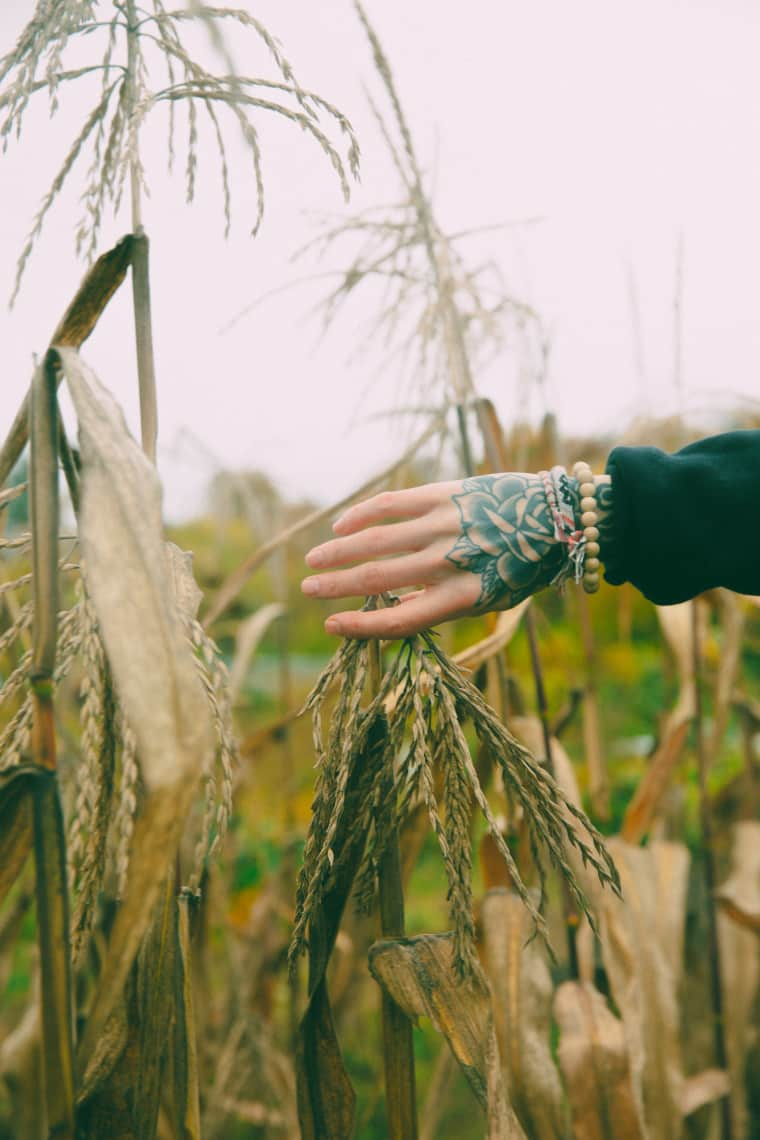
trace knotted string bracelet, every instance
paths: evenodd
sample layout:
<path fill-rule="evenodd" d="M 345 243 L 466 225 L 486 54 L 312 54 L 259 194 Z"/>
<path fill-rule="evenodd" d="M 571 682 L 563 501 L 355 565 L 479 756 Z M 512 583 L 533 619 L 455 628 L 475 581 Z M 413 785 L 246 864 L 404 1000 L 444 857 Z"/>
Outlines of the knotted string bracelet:
<path fill-rule="evenodd" d="M 600 578 L 598 514 L 595 483 L 591 469 L 587 463 L 580 461 L 574 465 L 573 474 L 579 486 L 580 500 L 580 526 L 577 525 L 574 503 L 566 470 L 560 466 L 539 473 L 553 522 L 555 539 L 566 549 L 566 559 L 552 582 L 561 589 L 566 579 L 572 575 L 577 583 L 581 583 L 586 594 L 598 591 Z"/>

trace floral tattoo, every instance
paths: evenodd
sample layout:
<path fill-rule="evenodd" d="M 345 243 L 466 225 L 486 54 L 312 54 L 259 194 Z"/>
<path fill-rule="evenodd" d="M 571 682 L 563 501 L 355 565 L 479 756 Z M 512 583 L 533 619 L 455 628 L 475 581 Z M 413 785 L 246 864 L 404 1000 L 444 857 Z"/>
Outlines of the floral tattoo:
<path fill-rule="evenodd" d="M 469 478 L 464 481 L 462 493 L 452 496 L 460 513 L 461 535 L 445 557 L 459 568 L 480 575 L 481 591 L 476 604 L 478 608 L 490 609 L 511 607 L 550 583 L 560 569 L 565 555 L 555 538 L 553 522 L 541 480 L 533 475 L 508 474 Z"/>

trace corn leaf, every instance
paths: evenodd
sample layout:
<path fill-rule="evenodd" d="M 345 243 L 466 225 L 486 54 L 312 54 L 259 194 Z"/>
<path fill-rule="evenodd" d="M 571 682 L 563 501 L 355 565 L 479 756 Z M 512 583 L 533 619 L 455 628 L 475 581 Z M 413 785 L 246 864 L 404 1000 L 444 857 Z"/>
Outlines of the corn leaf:
<path fill-rule="evenodd" d="M 572 1111 L 572 1134 L 575 1140 L 645 1140 L 634 1097 L 625 1032 L 622 1022 L 610 1011 L 604 997 L 589 983 L 565 982 L 557 990 L 554 1003 L 554 1013 L 560 1032 L 559 1059 Z"/>
<path fill-rule="evenodd" d="M 684 747 L 689 725 L 696 711 L 696 688 L 694 669 L 691 614 L 694 603 L 686 602 L 677 605 L 656 607 L 657 616 L 666 641 L 675 659 L 679 685 L 677 700 L 663 724 L 657 749 L 650 759 L 647 770 L 627 808 L 621 828 L 621 835 L 629 843 L 638 843 L 647 832 L 656 814 Z M 699 605 L 698 618 L 703 630 L 706 626 L 706 607 Z M 700 643 L 704 644 L 704 638 L 700 635 Z"/>
<path fill-rule="evenodd" d="M 199 1080 L 198 1073 L 196 1031 L 194 1012 L 190 934 L 189 898 L 183 895 L 176 902 L 178 948 L 179 954 L 175 979 L 175 1015 L 173 1031 L 173 1085 L 174 1133 L 186 1140 L 201 1140 Z"/>
<path fill-rule="evenodd" d="M 335 1140 L 348 1140 L 354 1129 L 355 1094 L 341 1056 L 327 988 L 326 971 L 338 932 L 341 920 L 364 850 L 367 835 L 362 828 L 353 826 L 357 809 L 382 762 L 387 740 L 387 724 L 384 717 L 378 715 L 368 729 L 364 748 L 354 755 L 347 783 L 345 806 L 331 847 L 334 855 L 330 878 L 320 906 L 310 922 L 308 939 L 309 957 L 308 1001 L 298 1032 L 296 1067 L 299 1120 L 303 1140 L 318 1140 L 328 1136 Z"/>
<path fill-rule="evenodd" d="M 489 987 L 483 973 L 476 967 L 470 979 L 461 982 L 455 973 L 453 935 L 422 935 L 398 941 L 386 940 L 375 943 L 370 951 L 369 961 L 370 971 L 385 991 L 410 1018 L 428 1017 L 436 1029 L 443 1034 L 480 1104 L 487 1114 L 487 1137 L 491 1140 L 526 1140 L 526 1135 L 507 1099 L 503 1080 Z"/>
<path fill-rule="evenodd" d="M 235 652 L 230 671 L 230 698 L 233 702 L 239 695 L 244 683 L 251 659 L 268 627 L 272 622 L 285 613 L 285 607 L 279 603 L 271 603 L 263 606 L 239 625 L 235 641 Z"/>
<path fill-rule="evenodd" d="M 749 1126 L 747 1100 L 746 1064 L 748 1052 L 753 1045 L 755 1030 L 753 1013 L 760 980 L 760 941 L 751 924 L 737 919 L 757 912 L 760 892 L 760 860 L 757 853 L 760 840 L 760 822 L 744 821 L 734 825 L 730 874 L 717 893 L 723 908 L 718 917 L 723 1015 L 731 1085 L 731 1104 L 732 1126 L 737 1140 L 747 1136 Z"/>
<path fill-rule="evenodd" d="M 660 925 L 661 907 L 674 910 L 673 923 L 683 923 L 683 895 L 679 888 L 667 895 L 667 885 L 658 883 L 656 861 L 651 850 L 634 847 L 619 839 L 611 839 L 609 848 L 620 873 L 623 900 L 603 897 L 602 902 L 601 925 L 602 951 L 613 997 L 623 1019 L 634 1080 L 634 1088 L 648 1135 L 654 1140 L 677 1140 L 681 1133 L 683 1083 L 679 1038 L 679 1014 L 676 991 L 678 971 L 670 960 L 673 945 L 671 923 L 666 933 Z"/>
<path fill-rule="evenodd" d="M 137 1093 L 134 1106 L 135 1131 L 138 1140 L 153 1140 L 156 1133 L 174 1014 L 175 980 L 178 962 L 174 876 L 170 874 L 167 878 L 149 930 L 142 944 L 137 963 L 137 1000 L 139 1031 L 139 1066 L 137 1076 Z"/>
<path fill-rule="evenodd" d="M 161 514 L 161 494 L 156 472 L 129 434 L 116 402 L 72 348 L 58 351 L 77 414 L 82 462 L 80 536 L 88 588 L 96 611 L 114 682 L 126 718 L 135 733 L 146 795 L 143 810 L 135 825 L 129 873 L 123 903 L 114 922 L 107 956 L 79 1052 L 80 1072 L 85 1072 L 100 1035 L 121 993 L 152 914 L 193 798 L 200 772 L 211 746 L 210 720 L 189 644 L 185 638 L 164 549 Z"/>
<path fill-rule="evenodd" d="M 33 835 L 31 791 L 37 771 L 26 766 L 18 766 L 0 775 L 0 904 L 21 874 L 32 846 Z"/>
<path fill-rule="evenodd" d="M 38 936 L 40 954 L 42 1034 L 42 1043 L 48 1123 L 51 1133 L 65 1140 L 75 1140 L 75 1112 L 73 1019 L 68 911 L 68 894 L 63 820 L 55 773 L 41 771 L 35 783 L 33 806 Z"/>
<path fill-rule="evenodd" d="M 531 918 L 516 893 L 494 888 L 485 895 L 481 908 L 481 961 L 491 987 L 494 1020 L 507 1096 L 527 1134 L 537 1140 L 551 1140 L 567 1136 L 567 1123 L 561 1082 L 551 1053 L 551 1006 L 553 989 L 545 945 L 538 938 L 531 939 Z"/>

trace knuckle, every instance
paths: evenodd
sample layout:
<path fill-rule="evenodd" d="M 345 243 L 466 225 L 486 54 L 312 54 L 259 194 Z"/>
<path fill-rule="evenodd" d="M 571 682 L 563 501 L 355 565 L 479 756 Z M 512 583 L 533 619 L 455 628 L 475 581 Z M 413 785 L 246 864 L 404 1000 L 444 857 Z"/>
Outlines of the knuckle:
<path fill-rule="evenodd" d="M 377 494 L 373 501 L 378 510 L 385 512 L 392 509 L 395 498 L 394 492 L 390 491 L 384 491 Z"/>
<path fill-rule="evenodd" d="M 385 542 L 385 536 L 382 528 L 374 528 L 366 532 L 365 538 L 366 546 L 368 553 L 372 555 L 383 553 Z"/>
<path fill-rule="evenodd" d="M 410 626 L 411 624 L 409 618 L 395 611 L 387 614 L 385 629 L 386 636 L 393 639 L 407 636 L 411 631 Z"/>

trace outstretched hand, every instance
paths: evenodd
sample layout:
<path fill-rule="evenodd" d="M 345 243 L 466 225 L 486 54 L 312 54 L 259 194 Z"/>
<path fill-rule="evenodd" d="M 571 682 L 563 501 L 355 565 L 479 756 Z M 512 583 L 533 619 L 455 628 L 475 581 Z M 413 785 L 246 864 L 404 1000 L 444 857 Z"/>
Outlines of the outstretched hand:
<path fill-rule="evenodd" d="M 325 623 L 326 631 L 340 636 L 396 638 L 411 635 L 432 625 L 463 616 L 510 608 L 548 584 L 556 576 L 563 559 L 540 476 L 522 472 L 430 484 L 412 489 L 381 493 L 348 509 L 332 526 L 337 537 L 309 551 L 306 564 L 318 573 L 303 580 L 302 591 L 310 596 L 326 600 L 387 593 L 409 588 L 395 606 L 371 611 L 345 610 L 330 616 Z"/>

